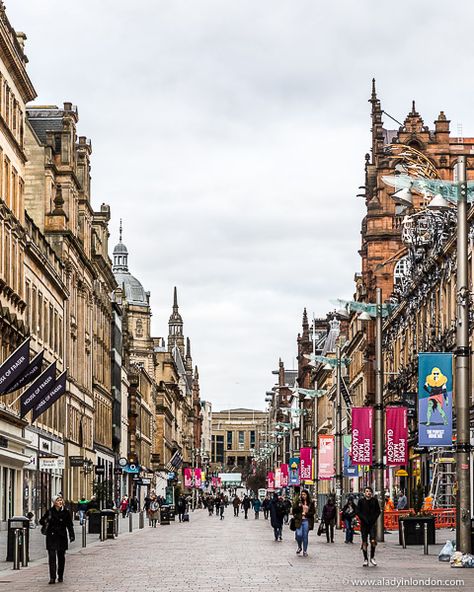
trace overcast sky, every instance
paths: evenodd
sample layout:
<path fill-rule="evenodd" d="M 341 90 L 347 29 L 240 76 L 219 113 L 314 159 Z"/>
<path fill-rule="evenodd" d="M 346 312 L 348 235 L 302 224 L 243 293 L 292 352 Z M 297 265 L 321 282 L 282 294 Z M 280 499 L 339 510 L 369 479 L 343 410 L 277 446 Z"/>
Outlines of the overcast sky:
<path fill-rule="evenodd" d="M 110 252 L 118 239 L 118 222 L 122 216 L 131 272 L 151 291 L 154 335 L 167 336 L 173 286 L 177 286 L 186 335 L 191 338 L 193 358 L 200 370 L 202 398 L 212 401 L 215 410 L 231 406 L 264 407 L 264 393 L 275 383 L 272 374 L 280 357 L 293 369 L 303 308 L 321 317 L 331 309 L 329 299 L 352 296 L 354 273 L 361 269 L 358 254 L 363 201 L 355 196 L 363 180 L 364 155 L 370 148 L 369 96 L 372 76 L 376 77 L 383 109 L 402 121 L 416 98 L 418 110 L 430 126 L 441 109 L 446 112 L 455 136 L 461 123 L 465 135 L 474 135 L 472 92 L 474 3 L 470 0 L 448 3 L 440 0 L 400 0 L 396 3 L 373 0 L 187 0 L 8 0 L 7 13 L 14 28 L 27 34 L 28 69 L 38 94 L 37 104 L 58 104 L 68 100 L 79 106 L 79 133 L 92 139 L 93 207 L 106 201 L 112 209 Z"/>

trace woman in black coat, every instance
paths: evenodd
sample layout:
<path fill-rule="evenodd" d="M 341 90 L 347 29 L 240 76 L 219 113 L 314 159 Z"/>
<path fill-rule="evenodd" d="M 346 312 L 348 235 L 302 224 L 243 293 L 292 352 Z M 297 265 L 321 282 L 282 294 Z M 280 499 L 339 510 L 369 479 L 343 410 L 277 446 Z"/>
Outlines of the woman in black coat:
<path fill-rule="evenodd" d="M 65 553 L 68 548 L 68 534 L 70 542 L 75 541 L 75 534 L 71 515 L 68 510 L 64 507 L 64 501 L 62 497 L 58 495 L 53 500 L 53 506 L 44 514 L 39 523 L 46 528 L 46 548 L 48 551 L 50 578 L 49 584 L 55 584 L 57 575 L 58 582 L 63 582 L 64 569 L 65 565 Z"/>

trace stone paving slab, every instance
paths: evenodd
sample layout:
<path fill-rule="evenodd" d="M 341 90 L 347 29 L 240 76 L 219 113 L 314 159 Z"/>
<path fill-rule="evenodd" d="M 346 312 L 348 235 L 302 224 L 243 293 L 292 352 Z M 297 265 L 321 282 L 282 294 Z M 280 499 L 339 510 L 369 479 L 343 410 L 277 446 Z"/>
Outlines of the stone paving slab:
<path fill-rule="evenodd" d="M 474 569 L 450 569 L 449 564 L 438 562 L 437 554 L 445 538 L 454 533 L 438 533 L 439 545 L 431 549 L 431 555 L 425 556 L 421 547 L 410 547 L 405 550 L 398 546 L 397 533 L 387 535 L 385 543 L 379 545 L 377 553 L 378 567 L 363 568 L 359 544 L 344 545 L 342 532 L 336 533 L 336 543 L 328 544 L 314 532 L 310 533 L 309 557 L 305 558 L 295 554 L 294 534 L 285 526 L 282 543 L 276 543 L 268 521 L 233 517 L 229 511 L 222 521 L 204 511 L 193 512 L 189 523 L 178 523 L 121 534 L 119 538 L 68 552 L 64 584 L 56 584 L 62 592 L 171 592 L 177 591 L 205 592 L 281 592 L 291 589 L 324 592 L 337 592 L 347 590 L 400 590 L 405 592 L 419 590 L 440 592 L 448 590 L 470 592 L 474 589 Z M 0 572 L 0 592 L 57 590 L 48 585 L 48 574 L 45 560 L 41 560 L 18 572 L 10 570 Z M 427 585 L 417 585 L 418 580 L 429 578 L 435 580 L 464 580 L 463 584 L 439 586 L 431 582 Z M 412 582 L 400 582 L 401 577 Z"/>

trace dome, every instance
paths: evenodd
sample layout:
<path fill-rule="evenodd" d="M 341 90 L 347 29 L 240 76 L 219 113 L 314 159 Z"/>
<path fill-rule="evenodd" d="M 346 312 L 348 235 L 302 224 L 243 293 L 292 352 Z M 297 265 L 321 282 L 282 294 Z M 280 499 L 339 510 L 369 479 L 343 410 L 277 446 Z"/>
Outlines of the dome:
<path fill-rule="evenodd" d="M 114 247 L 113 252 L 114 255 L 123 254 L 128 254 L 128 251 L 126 246 L 121 242 L 120 242 Z"/>
<path fill-rule="evenodd" d="M 118 285 L 123 288 L 127 302 L 132 305 L 149 306 L 147 294 L 139 280 L 128 272 L 120 271 L 114 274 Z"/>

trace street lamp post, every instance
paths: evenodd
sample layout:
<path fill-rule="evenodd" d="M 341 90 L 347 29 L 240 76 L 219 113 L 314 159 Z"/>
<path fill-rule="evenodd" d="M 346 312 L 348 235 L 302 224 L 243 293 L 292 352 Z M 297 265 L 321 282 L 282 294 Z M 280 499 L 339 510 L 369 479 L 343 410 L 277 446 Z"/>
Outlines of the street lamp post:
<path fill-rule="evenodd" d="M 457 225 L 457 303 L 458 311 L 456 339 L 456 472 L 458 488 L 456 548 L 464 553 L 471 553 L 470 486 L 470 415 L 469 368 L 470 354 L 469 331 L 469 314 L 470 294 L 468 284 L 468 235 L 467 210 L 466 156 L 460 156 L 458 163 L 458 184 Z"/>
<path fill-rule="evenodd" d="M 342 453 L 342 412 L 341 389 L 341 357 L 340 346 L 338 345 L 336 349 L 336 357 L 337 361 L 336 370 L 336 389 L 335 412 L 335 447 L 336 461 L 335 465 L 336 473 L 335 477 L 336 491 L 336 526 L 339 530 L 341 526 L 340 514 L 342 507 L 343 474 Z"/>
<path fill-rule="evenodd" d="M 375 420 L 375 483 L 376 495 L 379 501 L 381 512 L 377 522 L 377 540 L 383 542 L 384 540 L 384 466 L 383 462 L 384 446 L 384 416 L 383 393 L 383 362 L 382 339 L 382 293 L 381 288 L 376 288 L 376 300 L 375 359 L 375 406 L 374 410 Z"/>

